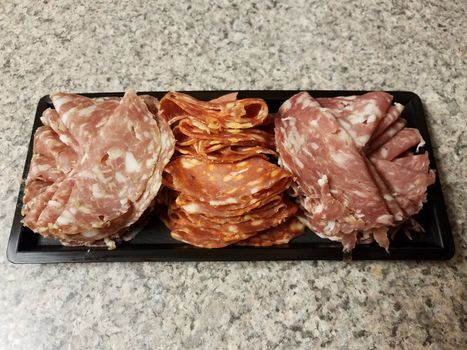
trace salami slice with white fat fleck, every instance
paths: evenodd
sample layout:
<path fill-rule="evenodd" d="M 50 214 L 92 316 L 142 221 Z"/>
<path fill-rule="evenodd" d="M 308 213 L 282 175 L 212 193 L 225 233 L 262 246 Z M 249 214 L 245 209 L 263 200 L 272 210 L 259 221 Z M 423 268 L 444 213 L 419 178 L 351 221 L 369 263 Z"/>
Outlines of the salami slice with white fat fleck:
<path fill-rule="evenodd" d="M 224 128 L 247 129 L 262 124 L 267 117 L 268 113 L 268 109 L 266 104 L 263 99 L 249 98 L 238 100 L 233 100 L 233 95 L 229 94 L 228 96 L 211 101 L 200 101 L 186 94 L 178 92 L 168 92 L 161 101 L 161 114 L 171 125 L 179 120 L 189 117 L 197 121 L 201 128 L 207 128 L 211 130 L 220 130 Z"/>
<path fill-rule="evenodd" d="M 416 146 L 421 146 L 425 144 L 418 130 L 413 128 L 404 128 L 395 135 L 389 140 L 373 152 L 371 153 L 370 158 L 379 158 L 388 160 L 392 160 L 408 150 Z"/>
<path fill-rule="evenodd" d="M 388 141 L 401 130 L 405 127 L 406 123 L 407 123 L 405 119 L 398 118 L 400 119 L 397 120 L 393 123 L 382 133 L 377 137 L 373 139 L 367 147 L 366 153 L 369 154 L 374 151 L 380 147 L 385 143 Z"/>
<path fill-rule="evenodd" d="M 389 108 L 386 114 L 382 119 L 376 128 L 371 137 L 370 140 L 371 141 L 377 138 L 383 133 L 387 130 L 386 129 L 392 125 L 398 119 L 402 112 L 404 108 L 404 106 L 398 103 L 395 103 L 394 105 Z"/>
<path fill-rule="evenodd" d="M 27 200 L 23 209 L 24 218 L 23 223 L 41 234 L 54 236 L 66 243 L 91 245 L 100 240 L 114 238 L 123 230 L 135 222 L 152 203 L 160 187 L 163 168 L 169 161 L 174 149 L 174 139 L 168 124 L 149 111 L 143 99 L 137 96 L 134 91 L 128 91 L 122 99 L 118 98 L 95 100 L 79 95 L 58 93 L 51 96 L 56 110 L 47 110 L 43 118 L 45 126 L 37 131 L 35 138 L 33 162 L 26 184 Z M 45 156 L 51 159 L 50 165 L 63 173 L 62 177 L 42 178 L 39 164 Z M 48 181 L 49 187 L 35 186 L 39 181 Z M 41 189 L 40 193 L 33 198 L 29 193 Z"/>
<path fill-rule="evenodd" d="M 318 100 L 322 107 L 332 110 L 337 120 L 353 139 L 358 148 L 363 148 L 368 143 L 380 123 L 384 119 L 392 101 L 392 96 L 383 92 L 370 92 L 360 96 L 356 96 L 333 98 L 322 98 Z"/>
<path fill-rule="evenodd" d="M 392 216 L 388 211 L 385 203 L 379 195 L 379 190 L 375 185 L 360 153 L 352 139 L 338 122 L 336 117 L 325 109 L 317 107 L 312 97 L 306 93 L 300 93 L 290 99 L 291 108 L 281 107 L 276 123 L 276 140 L 282 163 L 287 165 L 297 179 L 298 183 L 306 195 L 311 198 L 320 198 L 320 201 L 316 201 L 313 210 L 318 226 L 324 225 L 323 229 L 326 233 L 331 235 L 341 230 L 348 231 L 356 225 L 362 228 L 392 223 Z"/>
<path fill-rule="evenodd" d="M 215 218 L 202 215 L 190 214 L 173 205 L 169 210 L 168 217 L 171 227 L 182 227 L 187 225 L 192 227 L 196 227 L 204 231 L 214 231 L 222 234 L 222 239 L 226 242 L 234 243 L 254 235 L 258 232 L 279 225 L 290 217 L 295 214 L 297 207 L 290 202 L 281 202 L 283 203 L 265 217 L 260 218 L 247 215 L 243 215 L 237 218 L 228 218 L 234 220 L 229 220 L 221 219 L 219 223 Z"/>
<path fill-rule="evenodd" d="M 301 208 L 298 218 L 307 226 L 321 237 L 342 242 L 344 250 L 352 250 L 356 244 L 374 241 L 387 250 L 389 246 L 388 235 L 393 226 L 399 225 L 419 211 L 426 199 L 426 189 L 434 180 L 434 173 L 429 170 L 428 153 L 413 155 L 413 148 L 425 144 L 417 129 L 405 128 L 406 121 L 400 117 L 403 107 L 399 104 L 390 105 L 392 98 L 389 94 L 375 92 L 359 96 L 312 99 L 307 93 L 299 93 L 288 100 L 281 106 L 276 123 L 276 142 L 281 166 L 292 172 L 295 181 L 290 190 L 291 195 L 295 197 Z"/>
<path fill-rule="evenodd" d="M 230 164 L 210 164 L 191 157 L 182 156 L 175 159 L 166 167 L 166 185 L 179 192 L 215 206 L 241 203 L 263 190 L 267 190 L 283 179 L 290 179 L 290 174 L 286 171 L 278 167 L 264 159 L 259 157 L 253 157 L 241 162 Z"/>
<path fill-rule="evenodd" d="M 383 159 L 376 158 L 371 160 L 391 190 L 398 203 L 405 211 L 409 215 L 415 215 L 422 207 L 427 195 L 426 189 L 429 185 L 433 184 L 435 180 L 435 175 L 433 171 L 417 171 L 398 164 L 394 162 Z"/>
<path fill-rule="evenodd" d="M 419 172 L 425 172 L 425 173 L 429 171 L 429 159 L 428 152 L 424 152 L 423 154 L 419 154 L 415 155 L 414 154 L 408 155 L 394 159 L 393 163 L 401 166 L 408 169 Z"/>
<path fill-rule="evenodd" d="M 245 240 L 238 242 L 237 245 L 244 246 L 269 247 L 276 245 L 281 245 L 289 243 L 293 239 L 302 234 L 304 229 L 304 225 L 296 218 L 294 217 L 277 226 L 264 231 L 257 234 Z"/>

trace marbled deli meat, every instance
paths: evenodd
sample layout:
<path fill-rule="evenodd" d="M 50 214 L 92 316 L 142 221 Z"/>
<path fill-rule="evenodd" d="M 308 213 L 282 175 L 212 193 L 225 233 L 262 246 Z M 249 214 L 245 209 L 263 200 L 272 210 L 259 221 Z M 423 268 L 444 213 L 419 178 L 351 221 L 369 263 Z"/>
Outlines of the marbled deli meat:
<path fill-rule="evenodd" d="M 275 131 L 277 150 L 280 156 L 279 163 L 293 174 L 295 183 L 291 188 L 302 210 L 298 216 L 303 223 L 320 236 L 342 242 L 345 250 L 350 250 L 359 242 L 376 241 L 387 250 L 389 246 L 388 232 L 390 228 L 399 225 L 420 210 L 426 198 L 426 188 L 434 182 L 434 173 L 430 170 L 427 155 L 412 155 L 411 148 L 425 144 L 417 129 L 405 128 L 405 120 L 400 117 L 403 107 L 399 103 L 391 106 L 392 96 L 383 92 L 375 92 L 354 96 L 314 99 L 304 91 L 287 100 L 280 108 L 275 123 Z"/>
<path fill-rule="evenodd" d="M 391 104 L 393 97 L 389 94 L 382 92 L 370 92 L 359 96 L 352 96 L 332 98 L 321 98 L 316 100 L 322 107 L 331 109 L 337 121 L 352 138 L 356 146 L 359 148 L 365 147 L 380 124 L 382 120 L 386 116 Z"/>
<path fill-rule="evenodd" d="M 197 100 L 185 94 L 170 92 L 161 101 L 161 115 L 171 124 L 176 140 L 176 156 L 165 169 L 164 184 L 173 190 L 174 194 L 168 204 L 168 211 L 164 218 L 173 238 L 196 246 L 208 248 L 218 248 L 244 241 L 251 245 L 269 245 L 286 243 L 303 231 L 298 224 L 292 225 L 290 221 L 297 211 L 297 205 L 288 199 L 285 193 L 291 182 L 290 173 L 270 161 L 269 156 L 276 157 L 271 121 L 266 104 L 263 100 L 251 98 L 238 100 L 235 92 L 207 102 Z M 259 236 L 256 240 L 248 240 L 255 236 Z"/>
<path fill-rule="evenodd" d="M 158 101 L 149 96 L 142 99 L 130 90 L 121 98 L 101 99 L 97 100 L 78 95 L 61 93 L 50 95 L 55 108 L 46 110 L 42 118 L 44 126 L 38 129 L 34 138 L 34 153 L 30 171 L 26 181 L 23 212 L 23 223 L 34 231 L 46 236 L 52 236 L 61 240 L 64 244 L 83 245 L 95 245 L 105 241 L 112 248 L 125 230 L 138 220 L 151 205 L 158 192 L 162 179 L 162 172 L 174 152 L 174 139 L 168 123 L 153 112 Z M 151 113 L 145 100 L 153 104 Z"/>

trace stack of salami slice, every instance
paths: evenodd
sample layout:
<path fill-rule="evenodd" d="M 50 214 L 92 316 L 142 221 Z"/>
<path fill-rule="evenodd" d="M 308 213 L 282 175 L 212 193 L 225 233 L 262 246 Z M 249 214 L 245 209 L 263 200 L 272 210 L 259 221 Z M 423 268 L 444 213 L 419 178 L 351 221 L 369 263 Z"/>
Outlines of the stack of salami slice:
<path fill-rule="evenodd" d="M 400 117 L 404 107 L 398 104 L 391 105 L 393 97 L 385 92 L 373 92 L 358 96 L 313 99 L 307 92 L 302 92 L 287 100 L 281 107 L 275 122 L 276 143 L 280 158 L 280 164 L 294 175 L 293 193 L 297 198 L 302 210 L 299 216 L 302 222 L 322 237 L 342 242 L 345 250 L 352 250 L 356 243 L 375 240 L 387 250 L 389 246 L 388 233 L 419 211 L 426 200 L 426 188 L 434 182 L 435 174 L 429 168 L 428 153 L 414 154 L 411 150 L 416 146 L 423 146 L 423 141 L 417 129 L 405 128 L 406 121 Z"/>
<path fill-rule="evenodd" d="M 174 152 L 174 138 L 166 121 L 158 117 L 158 101 L 150 96 L 138 97 L 134 91 L 128 91 L 123 98 L 92 99 L 80 95 L 60 93 L 50 95 L 55 109 L 47 109 L 41 118 L 44 125 L 35 132 L 32 158 L 23 200 L 23 223 L 34 231 L 46 236 L 52 236 L 69 245 L 86 245 L 90 246 L 106 244 L 110 248 L 115 247 L 115 240 L 123 239 L 129 226 L 136 222 L 152 204 L 162 182 L 162 172 Z"/>
<path fill-rule="evenodd" d="M 161 115 L 171 124 L 176 140 L 177 155 L 165 169 L 164 184 L 173 190 L 173 196 L 168 204 L 168 211 L 165 221 L 175 239 L 200 247 L 217 248 L 233 244 L 265 246 L 286 243 L 302 232 L 303 226 L 294 216 L 298 207 L 288 200 L 285 192 L 291 184 L 291 177 L 289 172 L 270 162 L 267 155 L 274 155 L 274 135 L 262 128 L 268 119 L 268 108 L 262 99 L 245 99 L 237 100 L 236 94 L 230 94 L 208 102 L 199 101 L 183 93 L 170 92 L 161 101 Z"/>

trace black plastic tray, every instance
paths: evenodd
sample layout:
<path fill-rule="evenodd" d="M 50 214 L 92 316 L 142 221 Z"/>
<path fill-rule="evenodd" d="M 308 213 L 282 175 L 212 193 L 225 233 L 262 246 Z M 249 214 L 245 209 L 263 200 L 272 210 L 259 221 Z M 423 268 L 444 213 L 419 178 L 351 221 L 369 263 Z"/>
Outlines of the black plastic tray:
<path fill-rule="evenodd" d="M 416 218 L 426 231 L 424 234 L 413 234 L 413 240 L 409 240 L 401 232 L 391 243 L 389 254 L 375 243 L 367 245 L 358 245 L 349 256 L 343 254 L 341 244 L 327 240 L 321 239 L 309 231 L 286 245 L 268 248 L 244 247 L 233 246 L 220 249 L 204 249 L 193 247 L 172 239 L 168 231 L 158 218 L 154 217 L 132 241 L 119 245 L 116 250 L 109 251 L 104 248 L 64 247 L 56 240 L 39 236 L 21 224 L 21 208 L 24 187 L 21 186 L 7 251 L 8 261 L 15 263 L 89 262 L 140 261 L 206 261 L 271 260 L 340 260 L 350 258 L 356 260 L 443 260 L 451 258 L 454 254 L 454 245 L 440 184 L 437 177 L 436 183 L 428 188 L 428 201 Z M 437 169 L 432 154 L 432 150 L 421 101 L 415 93 L 403 91 L 390 91 L 396 101 L 406 106 L 402 116 L 407 119 L 408 125 L 419 129 L 426 142 L 426 148 L 430 154 L 431 167 Z M 299 91 L 239 91 L 239 98 L 252 97 L 263 98 L 267 103 L 271 112 L 276 112 L 281 103 Z M 49 96 L 45 96 L 39 100 L 32 133 L 41 125 L 40 117 L 45 109 L 52 106 Z M 325 97 L 362 94 L 367 91 L 309 91 L 313 97 Z M 187 91 L 190 95 L 203 100 L 215 98 L 231 91 Z M 32 135 L 22 178 L 26 178 L 32 154 Z M 124 93 L 93 93 L 84 95 L 91 97 L 122 96 Z M 142 92 L 161 98 L 166 92 Z"/>

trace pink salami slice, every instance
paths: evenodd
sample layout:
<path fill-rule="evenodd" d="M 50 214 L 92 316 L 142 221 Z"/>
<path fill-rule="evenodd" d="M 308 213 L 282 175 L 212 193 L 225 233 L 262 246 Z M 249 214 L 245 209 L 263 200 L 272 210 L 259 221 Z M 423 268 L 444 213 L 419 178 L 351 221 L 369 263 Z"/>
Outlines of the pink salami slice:
<path fill-rule="evenodd" d="M 370 140 L 371 141 L 377 138 L 389 127 L 399 118 L 404 108 L 404 106 L 398 103 L 395 103 L 394 105 L 390 107 L 383 119 L 380 122 L 374 132 Z"/>
<path fill-rule="evenodd" d="M 335 115 L 337 120 L 353 139 L 358 148 L 362 148 L 366 146 L 379 124 L 384 119 L 392 101 L 392 96 L 384 92 L 371 92 L 359 96 L 355 96 L 332 98 L 323 98 L 318 100 L 322 107 L 330 108 Z"/>
<path fill-rule="evenodd" d="M 134 91 L 128 91 L 123 98 L 117 98 L 96 100 L 73 94 L 55 94 L 51 96 L 56 110 L 47 110 L 42 119 L 46 126 L 39 128 L 35 136 L 33 160 L 26 184 L 23 210 L 24 224 L 40 234 L 55 236 L 65 243 L 91 245 L 101 240 L 105 242 L 116 238 L 139 218 L 152 204 L 161 184 L 163 170 L 174 152 L 174 138 L 167 122 L 158 117 L 157 109 L 158 103 L 155 99 L 138 97 Z"/>
<path fill-rule="evenodd" d="M 316 107 L 316 101 L 308 94 L 304 92 L 294 96 L 280 108 L 279 115 L 276 119 L 276 141 L 282 164 L 291 170 L 301 188 L 312 204 L 310 210 L 315 221 L 314 229 L 321 229 L 322 233 L 331 236 L 338 232 L 351 232 L 357 229 L 362 229 L 390 224 L 393 219 L 386 206 L 366 166 L 365 161 L 352 139 L 337 120 L 334 114 L 325 109 Z"/>
<path fill-rule="evenodd" d="M 407 123 L 405 119 L 398 118 L 400 119 L 397 120 L 391 125 L 380 135 L 373 140 L 371 142 L 367 147 L 366 149 L 366 153 L 369 154 L 376 150 L 388 141 L 401 130 L 405 127 L 406 123 Z"/>
<path fill-rule="evenodd" d="M 433 171 L 426 172 L 424 171 L 414 171 L 398 164 L 384 159 L 374 158 L 372 161 L 382 178 L 383 178 L 401 207 L 403 208 L 408 215 L 415 215 L 422 207 L 427 195 L 426 190 L 428 186 L 434 183 L 435 179 L 435 175 Z"/>
<path fill-rule="evenodd" d="M 392 160 L 408 150 L 418 145 L 425 144 L 418 130 L 413 128 L 404 128 L 395 135 L 385 143 L 373 152 L 370 154 L 371 159 L 375 158 L 379 158 L 388 160 Z"/>

